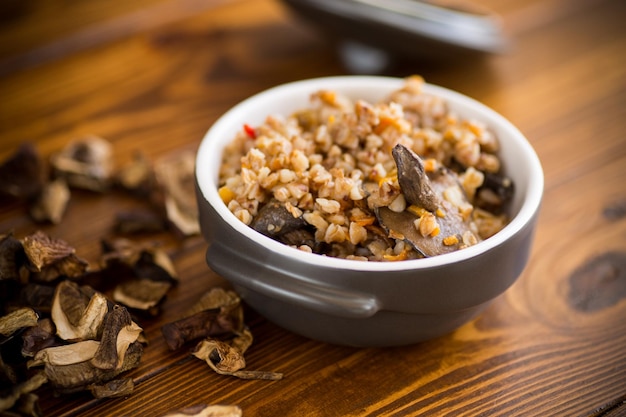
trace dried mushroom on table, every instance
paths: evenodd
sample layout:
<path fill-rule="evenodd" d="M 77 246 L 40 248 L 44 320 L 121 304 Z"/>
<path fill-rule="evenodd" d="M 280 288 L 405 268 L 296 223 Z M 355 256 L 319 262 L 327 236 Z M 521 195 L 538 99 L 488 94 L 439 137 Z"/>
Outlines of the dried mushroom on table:
<path fill-rule="evenodd" d="M 132 380 L 117 376 L 139 365 L 143 351 L 142 329 L 132 318 L 129 311 L 90 286 L 81 283 L 89 274 L 89 263 L 76 255 L 74 248 L 64 241 L 38 231 L 19 240 L 10 234 L 0 236 L 0 366 L 0 413 L 9 410 L 18 412 L 25 403 L 36 407 L 36 390 L 42 386 L 49 386 L 59 393 L 90 390 L 97 398 L 129 394 L 132 390 Z"/>
<path fill-rule="evenodd" d="M 204 361 L 218 374 L 235 376 L 244 379 L 254 379 L 277 380 L 282 379 L 282 373 L 242 369 L 246 366 L 244 354 L 252 343 L 253 339 L 252 333 L 245 325 L 243 318 L 243 310 L 240 298 L 235 292 L 216 287 L 203 295 L 181 319 L 168 323 L 161 328 L 162 332 L 170 349 L 175 350 L 190 342 L 197 342 L 192 352 L 193 356 Z"/>
<path fill-rule="evenodd" d="M 106 139 L 93 135 L 89 135 L 72 140 L 64 147 L 51 155 L 47 161 L 42 158 L 32 144 L 26 143 L 22 145 L 0 165 L 0 204 L 3 199 L 16 200 L 24 202 L 32 219 L 38 223 L 62 224 L 66 210 L 72 198 L 72 189 L 93 190 L 93 198 L 121 190 L 134 197 L 142 207 L 124 209 L 114 214 L 112 230 L 117 234 L 128 235 L 173 231 L 183 237 L 199 234 L 198 214 L 195 201 L 194 174 L 194 152 L 180 152 L 165 156 L 153 162 L 141 152 L 135 152 L 131 161 L 123 167 L 116 167 L 113 160 L 114 145 Z"/>

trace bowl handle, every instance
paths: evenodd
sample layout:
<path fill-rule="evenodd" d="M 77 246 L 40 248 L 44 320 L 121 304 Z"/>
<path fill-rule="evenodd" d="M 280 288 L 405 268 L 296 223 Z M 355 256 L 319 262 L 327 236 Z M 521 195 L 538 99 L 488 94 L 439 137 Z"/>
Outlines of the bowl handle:
<path fill-rule="evenodd" d="M 374 296 L 316 283 L 305 277 L 283 269 L 281 265 L 261 263 L 246 257 L 240 253 L 236 253 L 223 245 L 213 243 L 206 252 L 207 264 L 217 273 L 233 284 L 244 289 L 241 295 L 245 300 L 245 291 L 250 290 L 271 298 L 305 307 L 312 310 L 326 314 L 348 318 L 367 318 L 372 316 L 380 309 L 379 300 Z"/>

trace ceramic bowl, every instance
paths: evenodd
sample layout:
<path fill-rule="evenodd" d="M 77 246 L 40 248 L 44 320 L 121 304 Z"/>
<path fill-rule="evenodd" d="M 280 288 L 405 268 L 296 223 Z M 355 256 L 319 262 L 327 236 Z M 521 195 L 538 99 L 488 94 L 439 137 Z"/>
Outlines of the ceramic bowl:
<path fill-rule="evenodd" d="M 543 171 L 535 151 L 520 131 L 502 116 L 479 102 L 451 90 L 429 84 L 424 85 L 424 92 L 442 97 L 462 118 L 472 118 L 485 122 L 498 137 L 501 147 L 499 155 L 506 173 L 515 183 L 515 195 L 510 208 L 511 221 L 503 230 L 474 246 L 451 253 L 422 259 L 393 262 L 366 262 L 328 257 L 301 251 L 268 238 L 242 223 L 230 212 L 218 194 L 217 178 L 223 150 L 244 124 L 259 125 L 270 114 L 288 115 L 297 109 L 308 107 L 309 94 L 321 89 L 331 89 L 354 98 L 377 102 L 402 85 L 403 79 L 373 76 L 339 76 L 305 80 L 277 86 L 246 99 L 219 118 L 205 135 L 198 149 L 196 163 L 197 196 L 202 234 L 208 244 L 206 259 L 210 268 L 230 282 L 246 303 L 273 323 L 305 337 L 335 344 L 355 346 L 396 346 L 416 343 L 449 333 L 477 316 L 493 300 L 513 284 L 527 264 L 543 191 Z"/>

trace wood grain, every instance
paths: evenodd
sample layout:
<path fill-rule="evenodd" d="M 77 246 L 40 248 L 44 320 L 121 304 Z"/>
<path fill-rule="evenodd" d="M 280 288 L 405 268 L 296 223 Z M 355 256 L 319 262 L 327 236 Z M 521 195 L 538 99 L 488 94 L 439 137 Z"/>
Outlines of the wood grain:
<path fill-rule="evenodd" d="M 205 244 L 200 237 L 181 239 L 166 232 L 148 237 L 164 245 L 181 276 L 181 283 L 168 296 L 161 316 L 141 321 L 149 341 L 140 367 L 130 372 L 137 386 L 129 398 L 94 401 L 87 393 L 56 397 L 48 390 L 41 390 L 41 403 L 45 416 L 143 415 L 154 416 L 199 403 L 240 405 L 246 416 L 626 416 L 626 69 L 625 3 L 618 0 L 481 1 L 500 13 L 513 46 L 507 54 L 447 65 L 429 62 L 403 62 L 387 72 L 391 75 L 421 74 L 430 82 L 461 91 L 489 105 L 516 124 L 535 147 L 545 170 L 546 190 L 530 262 L 518 281 L 479 317 L 449 335 L 417 345 L 382 349 L 358 349 L 324 344 L 287 332 L 246 308 L 246 319 L 256 339 L 246 359 L 248 369 L 284 372 L 283 381 L 247 381 L 217 375 L 188 353 L 192 346 L 170 352 L 160 334 L 160 325 L 178 317 L 203 291 L 226 282 L 208 269 L 204 261 Z M 187 149 L 194 150 L 213 121 L 237 102 L 268 87 L 293 80 L 346 73 L 328 40 L 290 13 L 277 0 L 199 1 L 158 0 L 69 2 L 32 0 L 28 2 L 9 1 L 1 16 L 0 59 L 0 160 L 7 158 L 22 142 L 31 141 L 45 158 L 81 134 L 98 134 L 113 143 L 117 167 L 126 164 L 135 150 L 141 150 L 153 160 Z M 0 233 L 11 230 L 20 237 L 39 229 L 72 243 L 89 262 L 98 262 L 100 239 L 111 235 L 115 211 L 143 204 L 119 192 L 105 195 L 74 191 L 65 218 L 59 226 L 34 224 L 22 204 L 5 202 L 0 207 Z"/>

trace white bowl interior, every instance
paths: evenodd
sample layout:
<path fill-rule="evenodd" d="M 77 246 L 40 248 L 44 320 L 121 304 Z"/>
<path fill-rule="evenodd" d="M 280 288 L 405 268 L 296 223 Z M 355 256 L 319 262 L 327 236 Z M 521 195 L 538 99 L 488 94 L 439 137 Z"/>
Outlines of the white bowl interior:
<path fill-rule="evenodd" d="M 363 99 L 373 103 L 381 100 L 403 84 L 403 80 L 398 78 L 371 76 L 340 76 L 305 80 L 277 86 L 253 96 L 235 106 L 216 121 L 206 134 L 199 147 L 196 160 L 196 174 L 201 193 L 223 219 L 238 232 L 268 249 L 315 265 L 320 262 L 321 255 L 307 253 L 280 243 L 257 232 L 240 221 L 230 212 L 219 196 L 217 183 L 223 148 L 234 139 L 236 133 L 245 123 L 254 126 L 262 123 L 269 114 L 288 115 L 299 109 L 308 107 L 310 94 L 321 89 L 334 90 L 355 99 Z M 488 107 L 462 94 L 427 83 L 422 91 L 444 98 L 452 110 L 458 113 L 460 117 L 479 120 L 485 123 L 499 139 L 501 146 L 499 155 L 506 173 L 515 182 L 515 194 L 510 210 L 512 220 L 503 230 L 479 244 L 459 251 L 424 259 L 396 262 L 366 262 L 327 257 L 323 257 L 323 262 L 335 268 L 354 270 L 384 271 L 427 268 L 470 258 L 497 246 L 513 235 L 532 219 L 539 208 L 543 191 L 543 172 L 537 155 L 522 133 L 506 119 Z"/>

